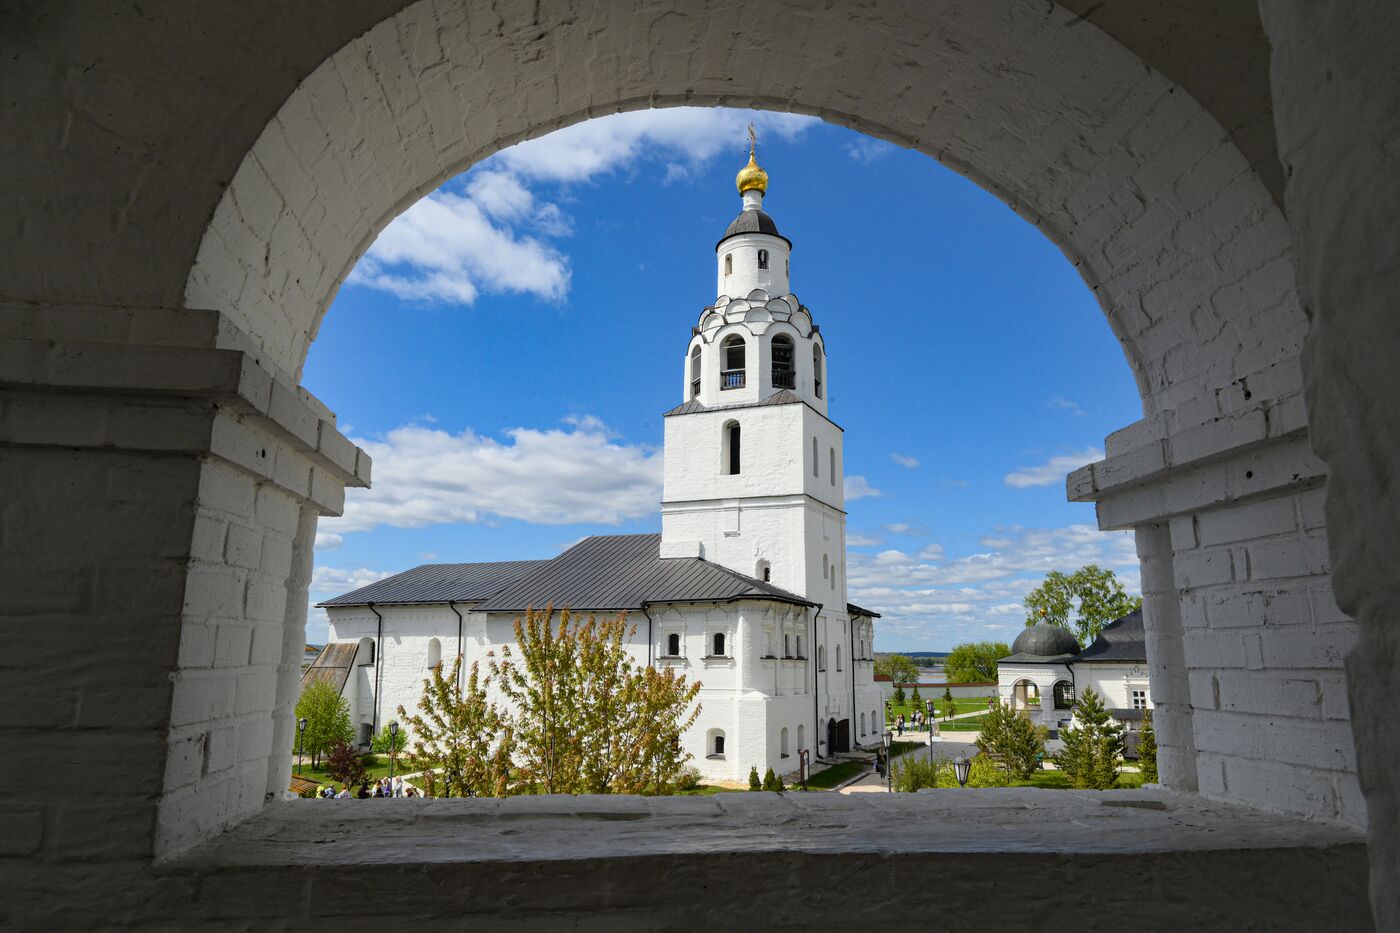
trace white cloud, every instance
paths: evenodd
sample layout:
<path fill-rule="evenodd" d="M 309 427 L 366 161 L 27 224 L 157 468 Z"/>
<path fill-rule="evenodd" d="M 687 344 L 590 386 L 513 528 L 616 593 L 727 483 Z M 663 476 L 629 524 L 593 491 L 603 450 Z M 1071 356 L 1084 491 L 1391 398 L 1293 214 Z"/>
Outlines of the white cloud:
<path fill-rule="evenodd" d="M 1100 532 L 1088 524 L 1049 529 L 1033 529 L 1017 526 L 994 528 L 977 541 L 986 550 L 949 559 L 938 545 L 930 545 L 915 555 L 894 548 L 872 555 L 859 552 L 848 553 L 848 579 L 851 600 L 882 613 L 879 632 L 884 644 L 922 645 L 932 649 L 945 648 L 961 641 L 993 638 L 1010 642 L 1025 620 L 1021 599 L 1053 569 L 1069 572 L 1091 562 L 1113 569 L 1129 592 L 1137 592 L 1141 581 L 1131 532 Z"/>
<path fill-rule="evenodd" d="M 574 224 L 560 204 L 543 197 L 533 186 L 586 183 L 604 174 L 656 163 L 665 164 L 664 181 L 684 179 L 698 166 L 724 153 L 742 159 L 747 123 L 754 122 L 762 138 L 794 139 L 819 122 L 816 118 L 797 115 L 705 108 L 675 108 L 637 111 L 590 120 L 501 151 L 418 202 L 389 224 L 352 272 L 349 283 L 386 291 L 406 300 L 472 305 L 482 293 L 530 294 L 553 302 L 566 297 L 572 279 L 568 257 L 547 240 L 571 236 Z"/>
<path fill-rule="evenodd" d="M 337 595 L 349 592 L 392 575 L 392 572 L 377 571 L 366 568 L 353 569 L 316 566 L 313 571 L 310 587 L 311 593 Z"/>
<path fill-rule="evenodd" d="M 913 535 L 919 535 L 924 534 L 926 530 L 920 525 L 908 522 L 897 522 L 883 526 L 884 530 L 892 534 Z"/>
<path fill-rule="evenodd" d="M 632 167 L 647 159 L 663 162 L 667 180 L 683 178 L 697 165 L 723 153 L 741 157 L 747 144 L 746 127 L 752 121 L 759 135 L 760 149 L 764 138 L 770 135 L 793 140 L 820 122 L 817 118 L 802 115 L 725 109 L 683 107 L 634 111 L 586 121 L 519 144 L 501 152 L 488 161 L 527 178 L 564 182 L 582 182 L 622 167 Z"/>
<path fill-rule="evenodd" d="M 318 529 L 315 539 L 314 548 L 321 550 L 331 550 L 339 548 L 343 543 L 343 537 L 339 534 Z"/>
<path fill-rule="evenodd" d="M 855 532 L 848 533 L 846 542 L 848 547 L 868 547 L 881 545 L 882 541 L 879 537 Z"/>
<path fill-rule="evenodd" d="M 870 164 L 893 153 L 897 148 L 894 144 L 869 137 L 862 136 L 854 140 L 845 146 L 846 153 L 854 160 L 863 164 Z"/>
<path fill-rule="evenodd" d="M 891 453 L 891 457 L 892 461 L 899 465 L 908 469 L 912 469 L 916 468 L 920 465 L 920 461 L 916 457 L 895 453 Z"/>
<path fill-rule="evenodd" d="M 1047 400 L 1046 407 L 1051 410 L 1058 411 L 1065 411 L 1077 417 L 1085 417 L 1087 414 L 1082 407 L 1072 400 L 1059 396 L 1054 396 Z"/>
<path fill-rule="evenodd" d="M 608 428 L 594 417 L 569 418 L 571 430 L 516 428 L 506 432 L 507 442 L 477 435 L 468 428 L 457 434 L 413 424 L 394 429 L 383 440 L 355 439 L 374 458 L 375 484 L 370 490 L 348 489 L 344 517 L 324 521 L 336 533 L 343 534 L 381 526 L 410 527 L 451 523 L 480 523 L 504 518 L 542 524 L 615 523 L 656 513 L 661 491 L 661 453 L 653 447 L 615 443 Z"/>
<path fill-rule="evenodd" d="M 847 501 L 853 501 L 858 499 L 878 497 L 882 495 L 881 491 L 873 486 L 863 475 L 852 475 L 844 477 L 844 496 Z"/>
<path fill-rule="evenodd" d="M 417 202 L 385 229 L 350 275 L 350 282 L 390 292 L 404 299 L 472 304 L 481 292 L 532 294 L 547 300 L 560 300 L 568 291 L 570 276 L 567 259 L 550 245 L 492 222 L 492 216 L 514 217 L 529 192 L 514 192 L 498 173 L 486 173 L 487 182 L 470 182 L 467 196 L 442 189 Z"/>
<path fill-rule="evenodd" d="M 1021 467 L 1005 476 L 1004 483 L 1013 488 L 1023 488 L 1048 486 L 1064 482 L 1068 473 L 1094 461 L 1101 460 L 1105 453 L 1097 447 L 1087 447 L 1079 451 L 1050 458 L 1047 462 L 1034 466 Z"/>

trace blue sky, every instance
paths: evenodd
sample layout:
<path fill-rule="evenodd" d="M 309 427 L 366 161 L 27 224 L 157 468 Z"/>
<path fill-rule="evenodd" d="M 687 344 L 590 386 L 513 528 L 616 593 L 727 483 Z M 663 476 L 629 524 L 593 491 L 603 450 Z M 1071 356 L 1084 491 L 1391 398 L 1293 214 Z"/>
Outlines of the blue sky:
<path fill-rule="evenodd" d="M 732 179 L 747 158 L 745 124 L 755 121 L 770 188 L 764 205 L 793 243 L 792 286 L 826 336 L 831 417 L 845 428 L 850 598 L 885 615 L 877 631 L 877 650 L 943 650 L 962 640 L 1010 640 L 1025 621 L 1020 598 L 1051 569 L 1071 570 L 1093 559 L 1115 569 L 1134 592 L 1139 584 L 1130 536 L 1096 532 L 1092 507 L 1064 501 L 1064 473 L 1100 456 L 1104 435 L 1142 417 L 1131 371 L 1092 295 L 1056 247 L 994 197 L 923 156 L 808 117 L 729 110 L 671 109 L 604 117 L 505 150 L 444 185 L 386 227 L 335 299 L 308 359 L 303 383 L 338 413 L 343 430 L 375 456 L 375 489 L 348 491 L 345 517 L 320 522 L 312 602 L 422 563 L 549 557 L 585 535 L 659 530 L 661 413 L 681 401 L 683 354 L 699 311 L 714 299 L 714 244 L 741 207 Z M 325 638 L 325 614 L 312 609 L 307 637 Z"/>

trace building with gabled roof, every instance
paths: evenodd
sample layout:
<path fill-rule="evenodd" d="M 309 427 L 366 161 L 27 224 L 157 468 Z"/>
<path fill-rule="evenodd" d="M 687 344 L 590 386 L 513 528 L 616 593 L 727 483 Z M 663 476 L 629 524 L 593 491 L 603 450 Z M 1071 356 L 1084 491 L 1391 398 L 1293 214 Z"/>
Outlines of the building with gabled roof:
<path fill-rule="evenodd" d="M 415 709 L 429 668 L 460 654 L 467 666 L 514 642 L 514 622 L 528 609 L 552 606 L 582 613 L 629 613 L 634 627 L 627 646 L 639 663 L 672 667 L 701 684 L 699 718 L 682 740 L 707 779 L 740 781 L 754 768 L 795 771 L 804 751 L 815 761 L 879 742 L 883 729 L 880 694 L 873 681 L 874 621 L 880 614 L 847 603 L 842 429 L 828 418 L 824 341 L 810 311 L 789 290 L 791 244 L 761 207 L 768 179 L 753 154 L 736 181 L 745 207 L 716 246 L 718 297 L 692 328 L 684 360 L 683 402 L 666 412 L 662 533 L 587 537 L 551 560 L 422 565 L 321 603 L 329 616 L 331 643 L 303 677 L 338 683 L 350 703 L 360 742 L 366 743 L 402 708 Z"/>

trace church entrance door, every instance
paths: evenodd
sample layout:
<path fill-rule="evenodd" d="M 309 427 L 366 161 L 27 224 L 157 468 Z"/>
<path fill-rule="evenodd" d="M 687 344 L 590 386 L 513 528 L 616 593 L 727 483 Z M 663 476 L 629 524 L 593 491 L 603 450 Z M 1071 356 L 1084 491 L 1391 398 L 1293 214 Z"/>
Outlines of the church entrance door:
<path fill-rule="evenodd" d="M 841 752 L 848 752 L 851 750 L 850 739 L 850 719 L 841 719 L 837 725 L 836 741 L 835 750 Z"/>
<path fill-rule="evenodd" d="M 827 749 L 828 755 L 833 755 L 837 750 L 838 729 L 836 720 L 834 718 L 829 720 L 827 727 Z"/>

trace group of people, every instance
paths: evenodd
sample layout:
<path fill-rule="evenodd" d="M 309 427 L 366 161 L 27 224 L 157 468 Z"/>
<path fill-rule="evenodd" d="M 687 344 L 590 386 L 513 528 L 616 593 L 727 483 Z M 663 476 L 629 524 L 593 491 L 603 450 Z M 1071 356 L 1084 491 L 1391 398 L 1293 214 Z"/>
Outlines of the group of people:
<path fill-rule="evenodd" d="M 405 783 L 401 777 L 390 778 L 386 777 L 373 782 L 362 783 L 357 792 L 352 791 L 349 784 L 342 784 L 341 789 L 337 794 L 334 784 L 327 785 L 318 792 L 317 797 L 329 799 L 349 799 L 353 798 L 366 799 L 375 798 L 406 797 L 411 798 L 421 796 L 417 788 Z"/>
<path fill-rule="evenodd" d="M 921 729 L 927 718 L 923 712 L 916 709 L 911 714 L 908 722 L 908 726 L 911 731 L 916 731 Z M 906 720 L 904 714 L 900 713 L 895 720 L 896 735 L 902 736 L 906 726 Z"/>

